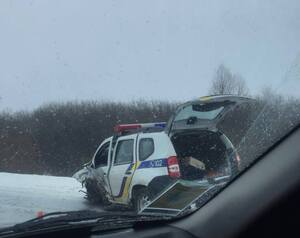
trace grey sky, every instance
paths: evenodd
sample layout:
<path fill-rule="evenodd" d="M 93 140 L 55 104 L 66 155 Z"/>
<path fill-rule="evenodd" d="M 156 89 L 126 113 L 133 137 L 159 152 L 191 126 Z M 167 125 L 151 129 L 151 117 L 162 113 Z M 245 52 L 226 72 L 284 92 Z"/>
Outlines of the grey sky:
<path fill-rule="evenodd" d="M 59 0 L 19 1 L 1 0 L 0 5 L 0 97 L 0 109 L 8 108 L 12 110 L 31 109 L 50 101 L 57 101 L 89 99 L 129 100 L 141 98 L 152 99 L 184 100 L 207 94 L 210 81 L 217 66 L 222 63 L 228 66 L 231 70 L 244 76 L 252 92 L 268 84 L 278 84 L 300 51 L 300 0 L 283 1 L 271 0 L 227 1 L 198 1 L 173 0 L 91 1 Z"/>

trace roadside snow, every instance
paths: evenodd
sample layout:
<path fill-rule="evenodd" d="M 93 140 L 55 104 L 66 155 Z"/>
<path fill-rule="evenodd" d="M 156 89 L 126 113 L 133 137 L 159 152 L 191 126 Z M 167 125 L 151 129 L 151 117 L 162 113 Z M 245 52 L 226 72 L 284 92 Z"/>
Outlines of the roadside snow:
<path fill-rule="evenodd" d="M 81 210 L 94 209 L 101 210 L 101 208 L 95 207 L 89 204 L 84 198 L 84 194 L 78 191 L 82 189 L 80 183 L 73 178 L 36 175 L 30 175 L 7 173 L 0 173 L 0 228 L 6 226 L 25 221 L 36 217 L 38 211 L 42 211 L 45 213 L 61 211 Z"/>

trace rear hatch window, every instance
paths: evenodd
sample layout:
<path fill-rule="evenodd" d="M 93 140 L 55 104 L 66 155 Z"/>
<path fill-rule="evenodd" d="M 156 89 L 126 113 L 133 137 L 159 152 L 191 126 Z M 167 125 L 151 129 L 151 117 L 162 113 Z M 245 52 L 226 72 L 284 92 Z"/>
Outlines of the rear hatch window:
<path fill-rule="evenodd" d="M 220 103 L 216 104 L 215 103 L 212 105 L 208 104 L 204 105 L 198 104 L 189 105 L 183 108 L 176 116 L 174 120 L 176 123 L 176 121 L 187 120 L 190 118 L 194 117 L 198 119 L 211 120 L 217 117 L 224 108 L 224 107 L 219 104 Z"/>

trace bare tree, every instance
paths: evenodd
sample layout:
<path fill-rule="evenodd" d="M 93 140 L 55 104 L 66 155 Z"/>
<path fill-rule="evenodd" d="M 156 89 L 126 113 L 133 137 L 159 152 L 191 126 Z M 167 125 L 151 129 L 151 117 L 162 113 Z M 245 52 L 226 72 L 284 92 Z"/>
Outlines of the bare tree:
<path fill-rule="evenodd" d="M 237 74 L 235 76 L 234 74 L 235 92 L 232 94 L 236 94 L 240 96 L 249 96 L 249 90 L 246 84 L 246 81 L 245 80 L 241 75 Z"/>
<path fill-rule="evenodd" d="M 256 97 L 259 101 L 260 100 L 265 103 L 272 104 L 281 104 L 284 100 L 284 96 L 277 92 L 272 86 L 267 86 L 262 87 L 260 91 Z"/>
<path fill-rule="evenodd" d="M 210 92 L 210 93 L 215 94 L 227 94 L 231 93 L 234 86 L 233 81 L 233 77 L 229 69 L 227 68 L 222 64 L 221 64 L 216 71 L 215 74 L 214 78 L 211 85 Z"/>
<path fill-rule="evenodd" d="M 237 74 L 232 74 L 232 73 L 227 67 L 222 64 L 221 64 L 216 71 L 216 72 L 209 91 L 211 94 L 232 94 L 241 96 L 245 96 L 249 95 L 249 90 L 247 86 L 245 81 L 241 75 Z"/>

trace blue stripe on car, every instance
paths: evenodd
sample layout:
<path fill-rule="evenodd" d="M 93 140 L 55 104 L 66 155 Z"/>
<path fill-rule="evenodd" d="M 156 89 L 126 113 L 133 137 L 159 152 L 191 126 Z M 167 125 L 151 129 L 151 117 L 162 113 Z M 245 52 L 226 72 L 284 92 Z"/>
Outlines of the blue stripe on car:
<path fill-rule="evenodd" d="M 167 165 L 167 159 L 164 158 L 162 159 L 151 160 L 147 161 L 147 160 L 142 162 L 139 166 L 138 169 L 151 168 L 166 167 Z"/>

